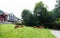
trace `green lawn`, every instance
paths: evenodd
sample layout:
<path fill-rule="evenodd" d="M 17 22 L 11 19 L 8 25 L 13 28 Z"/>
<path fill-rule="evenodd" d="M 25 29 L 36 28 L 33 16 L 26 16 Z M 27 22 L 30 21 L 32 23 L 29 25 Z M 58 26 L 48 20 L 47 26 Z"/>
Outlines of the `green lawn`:
<path fill-rule="evenodd" d="M 48 29 L 40 29 L 36 28 L 28 27 L 16 28 L 15 30 L 14 26 L 16 25 L 12 24 L 0 24 L 0 38 L 54 38 L 56 37 L 52 35 Z"/>

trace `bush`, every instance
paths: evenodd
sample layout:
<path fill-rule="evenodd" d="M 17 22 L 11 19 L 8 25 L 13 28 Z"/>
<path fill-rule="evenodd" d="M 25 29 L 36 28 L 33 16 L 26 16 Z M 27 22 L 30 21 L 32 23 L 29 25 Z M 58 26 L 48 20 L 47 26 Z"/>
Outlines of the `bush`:
<path fill-rule="evenodd" d="M 17 25 L 22 25 L 22 23 L 14 23 Z"/>
<path fill-rule="evenodd" d="M 54 25 L 54 29 L 60 29 L 60 23 L 55 23 Z"/>
<path fill-rule="evenodd" d="M 53 29 L 53 24 L 51 23 L 47 23 L 45 24 L 44 25 L 45 28 Z"/>

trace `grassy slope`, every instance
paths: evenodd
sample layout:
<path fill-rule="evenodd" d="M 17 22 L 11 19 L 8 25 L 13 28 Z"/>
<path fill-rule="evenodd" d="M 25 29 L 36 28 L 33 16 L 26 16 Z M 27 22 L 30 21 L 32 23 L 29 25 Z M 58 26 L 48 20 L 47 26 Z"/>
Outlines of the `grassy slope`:
<path fill-rule="evenodd" d="M 50 32 L 48 29 L 40 29 L 29 27 L 24 27 L 15 29 L 13 24 L 3 24 L 5 25 L 0 25 L 0 38 L 55 38 Z"/>

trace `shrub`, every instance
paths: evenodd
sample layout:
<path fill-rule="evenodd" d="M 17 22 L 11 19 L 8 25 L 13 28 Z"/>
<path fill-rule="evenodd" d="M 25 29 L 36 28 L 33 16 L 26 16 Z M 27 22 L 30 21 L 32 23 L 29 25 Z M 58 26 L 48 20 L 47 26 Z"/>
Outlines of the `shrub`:
<path fill-rule="evenodd" d="M 14 23 L 17 25 L 22 25 L 22 23 Z"/>
<path fill-rule="evenodd" d="M 55 23 L 54 28 L 55 29 L 60 29 L 60 23 Z"/>
<path fill-rule="evenodd" d="M 53 24 L 51 23 L 47 23 L 45 24 L 44 25 L 45 28 L 53 29 Z"/>

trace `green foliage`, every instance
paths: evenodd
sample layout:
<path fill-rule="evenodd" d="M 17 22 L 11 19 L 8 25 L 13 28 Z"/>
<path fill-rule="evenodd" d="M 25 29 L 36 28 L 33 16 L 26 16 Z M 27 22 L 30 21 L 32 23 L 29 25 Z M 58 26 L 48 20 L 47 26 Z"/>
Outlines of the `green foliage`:
<path fill-rule="evenodd" d="M 55 15 L 55 17 L 58 18 L 60 17 L 60 8 L 56 8 L 54 9 Z"/>
<path fill-rule="evenodd" d="M 36 24 L 36 25 L 40 25 L 42 23 L 40 23 L 42 11 L 43 7 L 43 3 L 41 2 L 37 2 L 39 3 L 36 3 L 34 10 L 34 15 L 35 19 L 34 17 Z"/>
<path fill-rule="evenodd" d="M 55 22 L 55 26 L 53 27 L 60 29 L 60 0 L 56 0 L 57 5 L 56 3 L 54 11 L 55 15 L 54 13 L 56 19 Z"/>
<path fill-rule="evenodd" d="M 55 22 L 55 24 L 54 28 L 56 29 L 60 29 L 60 18 L 57 18 Z"/>
<path fill-rule="evenodd" d="M 43 5 L 42 1 L 38 2 L 37 2 L 34 9 L 34 13 L 38 12 L 36 11 L 38 10 L 44 6 L 44 3 Z"/>
<path fill-rule="evenodd" d="M 22 25 L 22 23 L 18 23 L 20 22 L 14 24 L 18 25 Z"/>
<path fill-rule="evenodd" d="M 44 8 L 44 4 L 41 2 L 37 2 L 39 3 L 36 3 L 34 10 L 35 22 L 36 20 L 37 24 L 41 25 L 49 22 L 49 20 L 52 21 L 49 19 L 53 19 L 51 18 L 53 17 L 49 16 L 49 12 L 47 10 L 45 6 Z"/>
<path fill-rule="evenodd" d="M 57 5 L 56 3 L 55 8 L 54 10 L 56 18 L 60 18 L 60 0 L 56 0 Z"/>
<path fill-rule="evenodd" d="M 45 5 L 42 3 L 42 1 L 41 1 L 37 3 L 36 4 L 34 9 L 34 13 L 32 14 L 29 10 L 25 9 L 23 10 L 22 14 L 23 24 L 26 25 L 31 26 L 35 26 L 46 25 L 46 24 L 50 25 L 51 24 L 54 23 L 55 19 L 54 12 L 52 11 L 47 11 L 47 8 L 43 6 Z M 51 23 L 49 24 L 47 23 Z"/>
<path fill-rule="evenodd" d="M 48 16 L 49 23 L 54 23 L 56 19 L 53 11 L 48 12 L 49 15 Z"/>
<path fill-rule="evenodd" d="M 46 28 L 47 27 L 52 29 L 55 23 L 56 19 L 54 11 L 49 11 L 48 14 L 46 21 L 46 24 L 44 24 Z"/>
<path fill-rule="evenodd" d="M 24 9 L 22 13 L 23 24 L 29 26 L 33 25 L 33 16 L 31 12 L 29 10 L 25 9 Z"/>
<path fill-rule="evenodd" d="M 40 29 L 29 27 L 24 27 L 15 29 L 14 27 L 16 26 L 12 24 L 4 24 L 6 25 L 2 24 L 0 27 L 0 38 L 56 38 L 56 37 L 52 35 L 48 29 Z"/>
<path fill-rule="evenodd" d="M 56 23 L 54 27 L 54 29 L 56 29 L 60 30 L 60 23 Z"/>

